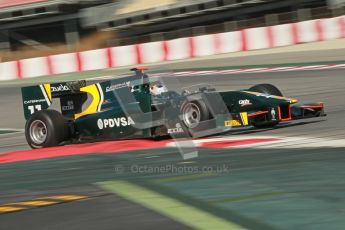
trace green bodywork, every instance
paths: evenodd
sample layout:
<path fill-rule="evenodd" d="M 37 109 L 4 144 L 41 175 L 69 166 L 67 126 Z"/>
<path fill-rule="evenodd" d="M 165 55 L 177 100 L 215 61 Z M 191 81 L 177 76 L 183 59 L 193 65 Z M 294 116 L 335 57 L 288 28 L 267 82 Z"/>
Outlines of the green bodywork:
<path fill-rule="evenodd" d="M 268 95 L 246 91 L 225 91 L 203 90 L 185 95 L 172 91 L 166 92 L 154 98 L 150 93 L 149 89 L 148 76 L 138 72 L 133 76 L 102 81 L 97 83 L 88 85 L 81 82 L 58 83 L 49 85 L 51 93 L 47 90 L 47 85 L 30 86 L 22 88 L 22 93 L 25 119 L 29 119 L 32 114 L 39 110 L 48 109 L 54 98 L 60 98 L 61 107 L 61 111 L 63 115 L 73 121 L 73 128 L 77 139 L 82 140 L 111 139 L 141 137 L 150 137 L 154 135 L 154 127 L 165 126 L 167 130 L 169 127 L 173 128 L 180 122 L 179 113 L 181 105 L 186 101 L 191 101 L 195 97 L 201 99 L 209 98 L 212 105 L 213 103 L 212 98 L 217 96 L 222 99 L 228 111 L 223 111 L 219 114 L 212 114 L 211 120 L 216 127 L 225 126 L 226 120 L 230 118 L 225 114 L 230 114 L 233 120 L 241 120 L 241 113 L 249 114 L 254 112 L 273 109 L 278 112 L 278 106 L 296 103 L 292 99 Z M 95 103 L 99 96 L 98 109 L 91 113 L 87 113 L 76 117 L 76 115 L 85 112 L 90 104 Z M 142 127 L 137 127 L 143 117 L 152 119 L 158 123 Z M 91 93 L 82 91 L 86 87 L 93 86 L 99 93 L 98 97 Z M 120 103 L 118 95 L 124 95 L 125 100 Z M 240 126 L 245 126 L 250 125 L 250 121 L 245 124 L 242 120 Z M 129 84 L 133 88 L 130 92 Z"/>

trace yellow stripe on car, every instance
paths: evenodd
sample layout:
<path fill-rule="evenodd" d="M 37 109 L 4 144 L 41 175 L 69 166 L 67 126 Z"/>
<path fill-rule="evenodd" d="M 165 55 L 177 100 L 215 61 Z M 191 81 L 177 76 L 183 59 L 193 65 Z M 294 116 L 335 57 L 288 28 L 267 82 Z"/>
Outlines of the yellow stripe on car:
<path fill-rule="evenodd" d="M 290 102 L 290 104 L 294 104 L 298 102 L 298 100 L 294 98 L 282 97 L 283 96 L 269 95 L 265 94 L 251 91 L 241 91 L 243 92 L 251 94 L 258 96 L 263 96 L 269 98 L 279 99 L 286 100 Z"/>
<path fill-rule="evenodd" d="M 50 84 L 45 84 L 43 85 L 48 97 L 50 101 L 52 101 L 52 97 Z"/>
<path fill-rule="evenodd" d="M 248 116 L 247 112 L 242 112 L 241 114 L 240 112 L 241 120 L 230 120 L 224 121 L 224 126 L 226 127 L 230 127 L 247 126 L 249 124 L 248 117 Z"/>
<path fill-rule="evenodd" d="M 298 101 L 297 99 L 290 99 L 290 104 L 294 104 L 299 102 Z"/>
<path fill-rule="evenodd" d="M 83 116 L 95 113 L 98 111 L 98 107 L 101 101 L 101 96 L 96 84 L 94 84 L 81 88 L 80 90 L 81 92 L 85 92 L 92 96 L 92 100 L 90 105 L 84 110 L 81 113 L 75 114 L 75 119 L 76 119 Z"/>
<path fill-rule="evenodd" d="M 248 116 L 247 112 L 244 112 L 240 113 L 240 114 L 242 122 L 243 125 L 246 126 L 249 124 L 248 120 Z"/>

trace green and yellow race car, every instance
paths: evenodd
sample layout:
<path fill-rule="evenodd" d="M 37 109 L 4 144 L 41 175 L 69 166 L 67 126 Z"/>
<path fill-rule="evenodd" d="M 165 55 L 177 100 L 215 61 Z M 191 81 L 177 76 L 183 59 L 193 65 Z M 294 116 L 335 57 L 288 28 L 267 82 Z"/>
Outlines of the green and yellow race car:
<path fill-rule="evenodd" d="M 270 84 L 259 84 L 245 90 L 233 91 L 218 91 L 210 86 L 198 86 L 195 90 L 178 87 L 171 82 L 172 77 L 168 78 L 160 77 L 150 77 L 141 69 L 135 68 L 133 75 L 120 78 L 116 77 L 91 83 L 84 81 L 77 81 L 37 85 L 22 88 L 23 107 L 26 120 L 25 133 L 28 144 L 33 148 L 38 148 L 62 145 L 69 143 L 75 143 L 114 139 L 153 138 L 170 136 L 174 138 L 183 137 L 200 137 L 229 131 L 232 128 L 252 126 L 257 128 L 272 127 L 282 122 L 290 122 L 291 120 L 325 116 L 323 103 L 298 104 L 296 99 L 284 97 L 278 88 Z M 50 109 L 56 106 L 56 110 Z"/>

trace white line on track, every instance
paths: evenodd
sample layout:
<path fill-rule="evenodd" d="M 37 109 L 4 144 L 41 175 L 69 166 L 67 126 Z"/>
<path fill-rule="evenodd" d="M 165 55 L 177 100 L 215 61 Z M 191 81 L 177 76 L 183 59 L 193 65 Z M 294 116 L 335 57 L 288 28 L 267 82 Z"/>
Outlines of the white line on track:
<path fill-rule="evenodd" d="M 225 136 L 213 138 L 207 138 L 203 139 L 193 140 L 194 145 L 201 147 L 203 144 L 218 143 L 224 143 L 221 148 L 230 148 L 228 149 L 237 148 L 242 148 L 265 149 L 290 149 L 313 148 L 323 148 L 321 147 L 330 148 L 345 148 L 345 141 L 342 139 L 322 138 L 314 137 L 297 137 L 275 136 L 260 136 L 244 135 L 239 136 Z M 251 143 L 235 144 L 230 143 L 227 147 L 227 142 L 232 141 L 237 142 L 244 141 L 247 140 L 255 140 Z M 169 142 L 166 147 L 176 147 L 176 142 Z M 187 142 L 183 142 L 186 146 Z M 259 141 L 262 140 L 263 142 Z"/>
<path fill-rule="evenodd" d="M 281 139 L 276 141 L 270 142 L 253 144 L 249 145 L 244 145 L 232 147 L 229 148 L 247 148 L 270 149 L 290 149 L 313 148 L 345 148 L 345 141 L 342 139 L 321 138 L 307 137 L 283 137 L 273 136 L 270 138 L 277 138 Z"/>
<path fill-rule="evenodd" d="M 283 67 L 261 68 L 246 68 L 236 69 L 205 71 L 190 71 L 178 72 L 174 73 L 174 76 L 186 76 L 205 75 L 214 75 L 218 74 L 222 75 L 231 74 L 251 73 L 255 73 L 276 72 L 280 72 L 301 71 L 313 70 L 334 69 L 340 69 L 345 68 L 345 64 L 331 64 L 329 65 L 322 65 L 300 66 L 293 66 Z"/>
<path fill-rule="evenodd" d="M 280 67 L 264 68 L 266 67 L 260 68 L 243 68 L 237 69 L 217 70 L 213 70 L 191 71 L 184 71 L 171 73 L 171 76 L 196 76 L 219 75 L 236 74 L 249 73 L 260 73 L 279 72 L 302 71 L 320 70 L 331 69 L 341 69 L 345 68 L 345 64 L 331 64 L 327 65 L 323 65 L 301 66 L 294 66 Z M 92 78 L 89 80 L 107 80 L 115 78 L 112 76 L 102 76 L 100 77 Z M 167 76 L 160 73 L 153 73 L 155 74 L 151 74 L 151 76 L 159 77 L 162 76 Z M 130 75 L 128 75 L 124 75 L 120 77 L 126 77 Z"/>

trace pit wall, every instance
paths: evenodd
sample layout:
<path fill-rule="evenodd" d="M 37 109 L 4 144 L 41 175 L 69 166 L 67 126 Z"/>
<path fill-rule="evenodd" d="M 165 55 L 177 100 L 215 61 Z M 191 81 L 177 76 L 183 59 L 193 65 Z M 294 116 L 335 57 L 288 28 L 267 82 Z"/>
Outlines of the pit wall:
<path fill-rule="evenodd" d="M 334 39 L 345 38 L 345 16 L 332 18 L 312 20 L 295 23 L 264 27 L 245 29 L 237 31 L 183 38 L 170 40 L 107 48 L 87 51 L 83 52 L 69 53 L 0 63 L 0 80 L 11 80 L 31 78 L 40 76 L 49 75 L 61 74 L 126 66 L 160 62 L 183 59 L 219 54 L 272 48 L 312 42 L 332 40 Z"/>

